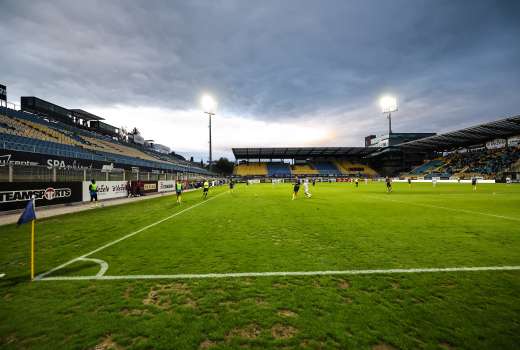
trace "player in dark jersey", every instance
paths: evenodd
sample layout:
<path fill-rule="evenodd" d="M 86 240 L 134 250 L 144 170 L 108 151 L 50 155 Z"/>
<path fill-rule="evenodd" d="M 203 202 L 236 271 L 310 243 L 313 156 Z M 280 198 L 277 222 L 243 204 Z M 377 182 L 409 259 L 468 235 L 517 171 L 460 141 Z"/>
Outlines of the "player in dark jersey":
<path fill-rule="evenodd" d="M 292 200 L 296 199 L 300 186 L 300 182 L 298 178 L 296 176 L 296 180 L 294 185 L 293 190 Z"/>
<path fill-rule="evenodd" d="M 316 181 L 316 180 L 314 177 L 312 180 L 312 185 L 314 188 Z"/>
<path fill-rule="evenodd" d="M 234 183 L 233 179 L 230 179 L 229 184 L 230 193 L 231 192 L 233 192 L 234 187 Z"/>
<path fill-rule="evenodd" d="M 392 192 L 392 184 L 391 179 L 387 176 L 385 180 L 386 184 L 387 190 L 388 193 Z"/>
<path fill-rule="evenodd" d="M 409 185 L 410 190 L 411 188 L 412 182 L 410 177 L 409 179 L 408 177 L 407 181 Z"/>
<path fill-rule="evenodd" d="M 359 186 L 359 179 L 357 178 L 355 178 L 355 185 L 357 189 Z"/>
<path fill-rule="evenodd" d="M 475 177 L 473 177 L 472 180 L 473 191 L 476 191 L 477 187 L 477 178 Z"/>

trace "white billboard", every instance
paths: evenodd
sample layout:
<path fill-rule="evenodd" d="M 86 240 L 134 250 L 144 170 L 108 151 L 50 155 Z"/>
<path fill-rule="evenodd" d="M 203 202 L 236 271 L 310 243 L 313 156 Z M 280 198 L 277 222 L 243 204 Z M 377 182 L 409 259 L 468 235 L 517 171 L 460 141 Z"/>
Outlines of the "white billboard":
<path fill-rule="evenodd" d="M 97 181 L 96 183 L 98 188 L 97 192 L 98 200 L 102 200 L 109 199 L 125 197 L 127 196 L 127 192 L 126 187 L 127 181 Z M 90 197 L 89 186 L 92 183 L 89 181 L 83 181 L 83 201 L 90 201 Z"/>
<path fill-rule="evenodd" d="M 162 180 L 158 181 L 158 192 L 168 192 L 175 191 L 175 180 Z"/>
<path fill-rule="evenodd" d="M 507 140 L 505 139 L 496 139 L 486 143 L 486 148 L 489 149 L 498 149 L 506 147 L 507 144 Z"/>
<path fill-rule="evenodd" d="M 520 135 L 516 136 L 515 136 L 508 138 L 507 143 L 510 147 L 516 146 L 520 144 Z"/>

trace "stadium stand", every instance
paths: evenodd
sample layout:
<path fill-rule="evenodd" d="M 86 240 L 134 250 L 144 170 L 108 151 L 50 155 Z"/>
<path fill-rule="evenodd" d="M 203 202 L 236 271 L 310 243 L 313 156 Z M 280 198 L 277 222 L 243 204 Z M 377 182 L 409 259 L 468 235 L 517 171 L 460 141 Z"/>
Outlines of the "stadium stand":
<path fill-rule="evenodd" d="M 361 177 L 377 177 L 378 173 L 368 165 L 353 162 L 345 160 L 336 160 L 335 163 L 339 170 L 345 175 Z"/>
<path fill-rule="evenodd" d="M 333 162 L 329 161 L 315 161 L 310 164 L 312 164 L 314 168 L 318 170 L 320 175 L 337 176 L 342 174 L 340 170 L 338 168 Z"/>
<path fill-rule="evenodd" d="M 474 176 L 486 178 L 496 178 L 500 177 L 502 173 L 514 170 L 516 164 L 520 159 L 520 149 L 518 145 L 511 147 L 505 147 L 498 149 L 487 149 L 482 147 L 468 151 L 467 149 L 455 151 L 433 160 L 427 161 L 407 174 L 411 176 L 423 176 L 427 179 L 434 177 L 447 178 L 451 177 L 464 178 L 470 178 Z"/>
<path fill-rule="evenodd" d="M 520 149 L 517 147 L 507 147 L 507 148 L 492 150 L 485 150 L 477 152 L 455 153 L 451 154 L 446 157 L 446 166 L 441 169 L 445 172 L 460 177 L 465 177 L 479 175 L 486 177 L 495 177 L 501 173 L 509 170 L 520 158 Z"/>
<path fill-rule="evenodd" d="M 206 170 L 187 162 L 183 162 L 177 159 L 163 154 L 159 155 L 155 152 L 149 152 L 129 143 L 125 143 L 105 135 L 49 118 L 22 111 L 0 107 L 0 142 L 2 147 L 7 150 L 36 153 L 48 155 L 122 164 L 131 167 L 138 167 L 176 172 L 187 171 L 203 174 L 209 174 Z"/>
<path fill-rule="evenodd" d="M 284 177 L 291 176 L 291 170 L 289 164 L 280 162 L 281 163 L 277 163 L 271 162 L 267 164 L 268 176 L 275 177 Z"/>
<path fill-rule="evenodd" d="M 234 171 L 234 175 L 241 176 L 264 176 L 268 175 L 268 171 L 266 163 L 243 163 L 235 166 Z"/>
<path fill-rule="evenodd" d="M 266 175 L 270 177 L 279 177 L 302 176 L 308 175 L 311 176 L 340 176 L 363 177 L 374 177 L 379 176 L 377 172 L 367 165 L 343 160 L 332 160 L 330 161 L 315 161 L 291 165 L 281 162 L 265 162 L 244 164 L 236 165 L 234 174 L 238 176 L 262 176 Z M 267 168 L 267 174 L 264 172 Z"/>
<path fill-rule="evenodd" d="M 319 171 L 313 168 L 312 168 L 310 164 L 297 164 L 291 166 L 291 171 L 293 175 L 318 175 Z"/>
<path fill-rule="evenodd" d="M 444 165 L 445 164 L 442 160 L 438 159 L 427 161 L 425 163 L 419 166 L 412 170 L 409 174 L 412 175 L 422 175 L 431 173 L 433 170 L 438 168 Z"/>
<path fill-rule="evenodd" d="M 510 179 L 520 181 L 520 117 L 518 115 L 441 134 L 429 133 L 402 133 L 393 144 L 383 145 L 383 143 L 365 142 L 366 147 L 289 147 L 267 148 L 232 148 L 236 161 L 265 161 L 264 166 L 270 169 L 269 176 L 275 176 L 278 171 L 276 167 L 284 167 L 279 171 L 287 174 L 285 165 L 269 165 L 273 159 L 283 162 L 288 160 L 295 165 L 290 166 L 291 175 L 317 175 L 321 177 L 369 177 L 390 176 L 423 177 L 429 180 L 433 177 L 448 178 L 452 177 L 469 178 L 474 176 L 499 180 Z M 265 170 L 247 173 L 262 176 Z M 391 139 L 383 134 L 379 139 L 383 140 Z"/>
<path fill-rule="evenodd" d="M 242 164 L 262 164 L 268 169 L 267 175 L 274 177 L 307 176 L 320 176 L 333 177 L 342 176 L 373 177 L 378 176 L 377 172 L 367 165 L 360 162 L 363 156 L 378 150 L 378 148 L 354 147 L 307 147 L 303 148 L 233 148 L 233 152 L 239 164 L 235 168 L 235 174 L 238 176 L 265 176 L 265 171 L 254 168 L 250 171 L 246 172 Z M 273 163 L 272 159 L 289 159 L 293 160 L 293 165 L 282 161 Z M 270 161 L 259 161 L 268 159 Z M 258 161 L 251 163 L 252 160 Z"/>

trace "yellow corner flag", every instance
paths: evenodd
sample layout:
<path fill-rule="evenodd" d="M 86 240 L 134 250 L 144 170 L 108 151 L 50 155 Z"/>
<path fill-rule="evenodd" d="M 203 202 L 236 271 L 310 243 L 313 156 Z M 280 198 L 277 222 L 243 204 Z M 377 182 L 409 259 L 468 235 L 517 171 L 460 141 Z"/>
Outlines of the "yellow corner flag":
<path fill-rule="evenodd" d="M 30 263 L 31 267 L 31 280 L 35 279 L 34 278 L 34 274 L 35 268 L 34 270 L 35 252 L 35 222 L 36 218 L 35 209 L 35 201 L 34 196 L 27 204 L 24 211 L 20 217 L 17 223 L 18 227 L 19 226 L 26 223 L 31 222 L 31 259 Z"/>

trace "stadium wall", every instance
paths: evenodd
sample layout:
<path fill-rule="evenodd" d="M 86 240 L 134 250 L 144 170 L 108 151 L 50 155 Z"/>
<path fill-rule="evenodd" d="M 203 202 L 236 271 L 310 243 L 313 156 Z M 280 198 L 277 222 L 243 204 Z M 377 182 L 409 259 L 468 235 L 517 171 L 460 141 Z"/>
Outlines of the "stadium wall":
<path fill-rule="evenodd" d="M 97 181 L 98 191 L 98 200 L 102 200 L 118 198 L 126 197 L 127 195 L 126 184 L 127 186 L 127 181 Z M 83 181 L 82 184 L 82 197 L 83 201 L 90 201 L 89 185 L 92 183 L 89 181 Z"/>
<path fill-rule="evenodd" d="M 90 201 L 90 196 L 89 189 L 90 181 L 76 182 L 0 182 L 0 212 L 25 208 L 28 200 L 34 195 L 36 199 L 36 207 L 56 205 L 69 205 L 74 203 Z M 98 201 L 127 197 L 127 184 L 129 181 L 97 181 L 98 189 Z M 141 193 L 145 194 L 162 193 L 171 192 L 175 190 L 175 180 L 162 180 L 158 181 L 130 181 L 132 184 L 141 186 Z"/>
<path fill-rule="evenodd" d="M 57 182 L 53 183 L 45 182 L 22 182 L 20 183 L 0 183 L 0 211 L 6 211 L 24 208 L 29 200 L 34 196 L 37 207 L 50 205 L 63 204 L 69 204 L 82 201 L 82 186 L 81 182 Z"/>
<path fill-rule="evenodd" d="M 437 183 L 457 183 L 468 184 L 472 183 L 472 180 L 461 180 L 452 179 L 448 180 L 437 180 Z M 482 184 L 495 184 L 497 180 L 492 180 L 478 179 L 477 183 Z M 412 183 L 432 183 L 433 180 L 428 180 L 424 179 L 420 180 L 416 180 L 412 180 Z M 395 179 L 391 181 L 398 183 L 398 182 L 405 183 L 409 181 L 406 179 Z"/>

